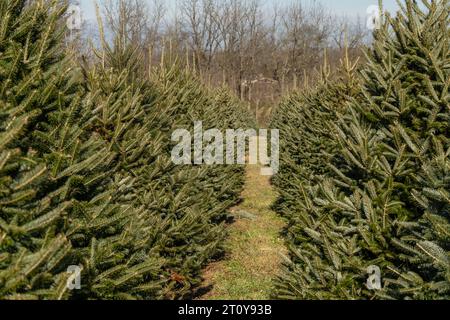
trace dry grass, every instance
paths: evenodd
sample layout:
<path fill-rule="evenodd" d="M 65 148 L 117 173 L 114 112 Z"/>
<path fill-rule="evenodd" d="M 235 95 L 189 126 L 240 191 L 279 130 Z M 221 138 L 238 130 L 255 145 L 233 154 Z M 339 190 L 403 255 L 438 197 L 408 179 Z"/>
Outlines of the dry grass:
<path fill-rule="evenodd" d="M 282 256 L 286 251 L 279 233 L 284 225 L 283 220 L 269 209 L 275 199 L 276 195 L 267 177 L 260 175 L 260 166 L 248 166 L 246 187 L 242 195 L 244 202 L 231 211 L 237 216 L 235 223 L 229 226 L 230 236 L 227 241 L 229 256 L 222 261 L 211 264 L 204 272 L 205 287 L 211 286 L 212 290 L 203 296 L 202 300 L 262 300 L 269 299 L 271 290 L 273 277 L 277 275 L 282 260 Z M 255 215 L 249 219 L 248 214 Z"/>

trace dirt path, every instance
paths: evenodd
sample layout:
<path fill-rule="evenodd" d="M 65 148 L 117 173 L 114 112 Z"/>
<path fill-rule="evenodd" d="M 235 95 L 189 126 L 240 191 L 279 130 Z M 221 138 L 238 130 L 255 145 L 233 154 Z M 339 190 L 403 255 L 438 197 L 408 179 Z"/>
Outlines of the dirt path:
<path fill-rule="evenodd" d="M 228 227 L 230 235 L 227 241 L 229 255 L 222 261 L 211 264 L 204 273 L 205 287 L 209 286 L 213 289 L 200 299 L 204 300 L 252 300 L 256 299 L 261 300 L 269 299 L 270 295 L 273 277 L 278 273 L 282 258 L 286 251 L 279 233 L 284 224 L 282 219 L 277 216 L 270 208 L 276 196 L 267 176 L 260 176 L 260 166 L 248 166 L 246 174 L 246 185 L 242 195 L 244 201 L 237 207 L 231 210 L 237 221 Z"/>

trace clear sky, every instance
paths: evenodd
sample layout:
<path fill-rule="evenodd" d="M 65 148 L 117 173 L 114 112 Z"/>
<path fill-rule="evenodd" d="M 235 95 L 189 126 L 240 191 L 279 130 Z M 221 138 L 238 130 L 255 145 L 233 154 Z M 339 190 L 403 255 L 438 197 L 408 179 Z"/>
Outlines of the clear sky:
<path fill-rule="evenodd" d="M 317 0 L 320 2 L 332 12 L 339 15 L 356 16 L 365 17 L 367 8 L 372 5 L 377 5 L 379 0 Z M 95 13 L 93 4 L 94 0 L 74 0 L 81 4 L 84 18 L 87 19 L 95 19 Z M 290 3 L 293 1 L 299 1 L 307 4 L 310 0 L 261 0 L 261 3 L 266 4 L 269 9 L 275 2 L 281 5 L 284 3 Z M 396 0 L 383 0 L 384 7 L 390 11 L 394 11 L 397 7 Z M 171 9 L 176 7 L 177 0 L 164 0 Z M 104 0 L 96 0 L 100 3 Z"/>

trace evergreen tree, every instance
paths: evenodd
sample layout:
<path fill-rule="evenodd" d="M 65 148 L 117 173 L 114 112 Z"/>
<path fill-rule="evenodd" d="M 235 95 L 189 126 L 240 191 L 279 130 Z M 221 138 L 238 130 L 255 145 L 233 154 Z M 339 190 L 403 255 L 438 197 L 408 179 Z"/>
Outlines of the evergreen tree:
<path fill-rule="evenodd" d="M 319 227 L 320 224 L 326 225 L 328 216 L 319 210 L 314 202 L 320 191 L 317 184 L 324 182 L 325 176 L 334 171 L 328 166 L 332 162 L 341 162 L 341 158 L 338 141 L 334 138 L 334 132 L 333 124 L 339 114 L 345 113 L 352 97 L 357 97 L 360 92 L 359 81 L 355 74 L 357 63 L 349 61 L 347 54 L 335 74 L 331 73 L 326 62 L 321 71 L 321 80 L 317 86 L 306 91 L 289 96 L 282 104 L 274 116 L 271 126 L 275 128 L 280 128 L 281 146 L 280 172 L 273 180 L 280 195 L 274 206 L 275 210 L 288 219 L 288 226 L 286 230 L 287 243 L 291 253 L 292 262 L 286 265 L 286 270 L 276 282 L 276 297 L 280 298 L 327 299 L 332 298 L 332 293 L 319 291 L 320 285 L 329 282 L 330 270 L 327 264 L 332 262 L 328 261 L 326 257 L 319 254 L 323 242 L 320 238 L 323 231 L 326 235 L 328 230 Z M 298 267 L 307 264 L 313 274 L 304 272 Z M 328 245 L 333 245 L 333 241 L 329 241 Z"/>
<path fill-rule="evenodd" d="M 170 159 L 172 130 L 185 126 L 191 126 L 194 119 L 203 120 L 211 127 L 233 122 L 246 123 L 245 114 L 236 104 L 236 113 L 221 119 L 216 115 L 231 108 L 226 97 L 219 101 L 192 76 L 175 66 L 162 72 L 150 82 L 142 71 L 143 63 L 138 49 L 128 44 L 124 37 L 117 37 L 111 46 L 104 41 L 95 65 L 85 64 L 80 71 L 63 48 L 61 20 L 66 8 L 57 1 L 28 1 L 8 0 L 0 4 L 1 27 L 0 51 L 0 297 L 8 299 L 28 298 L 45 299 L 155 299 L 184 297 L 200 282 L 200 270 L 223 249 L 227 209 L 237 201 L 243 182 L 242 168 L 231 168 L 199 166 L 175 166 Z M 67 283 L 69 266 L 81 266 L 81 290 L 69 290 Z"/>
<path fill-rule="evenodd" d="M 445 228 L 448 211 L 445 205 L 445 194 L 433 197 L 443 201 L 438 206 L 439 223 L 433 225 L 423 206 L 429 204 L 419 193 L 424 192 L 430 197 L 430 185 L 441 190 L 444 179 L 430 173 L 435 152 L 431 145 L 439 145 L 441 159 L 446 157 L 443 151 L 448 149 L 448 83 L 449 69 L 448 24 L 449 14 L 448 1 L 423 1 L 422 8 L 414 1 L 405 1 L 396 17 L 385 16 L 381 29 L 375 32 L 373 48 L 367 55 L 367 65 L 362 71 L 362 96 L 354 99 L 345 113 L 337 114 L 331 137 L 339 144 L 336 155 L 316 188 L 298 186 L 302 191 L 300 214 L 296 212 L 291 233 L 292 263 L 288 265 L 287 272 L 279 281 L 278 296 L 294 298 L 344 299 L 373 298 L 448 298 L 448 246 L 436 237 L 433 241 L 425 240 L 433 237 L 429 227 Z M 371 290 L 366 285 L 369 266 L 379 266 L 383 282 L 383 290 Z M 414 230 L 419 221 L 422 228 L 420 235 Z M 446 171 L 442 165 L 438 172 Z M 426 182 L 431 176 L 435 180 Z"/>
<path fill-rule="evenodd" d="M 88 203 L 91 185 L 101 176 L 102 168 L 108 164 L 109 155 L 100 141 L 88 137 L 81 124 L 87 121 L 80 109 L 80 98 L 77 93 L 78 85 L 73 77 L 70 64 L 61 45 L 62 32 L 59 28 L 59 22 L 66 9 L 55 1 L 37 1 L 28 4 L 24 1 L 4 1 L 0 6 L 2 37 L 0 45 L 1 120 L 2 187 L 0 207 L 1 234 L 0 295 L 9 298 L 67 298 L 69 294 L 66 285 L 67 267 L 77 262 L 69 238 L 68 229 L 72 222 L 72 214 Z"/>
<path fill-rule="evenodd" d="M 192 131 L 193 121 L 203 121 L 205 128 L 226 129 L 225 124 L 237 125 L 246 123 L 248 114 L 244 113 L 238 104 L 230 105 L 231 97 L 215 100 L 213 94 L 203 87 L 189 70 L 183 70 L 176 62 L 168 66 L 164 65 L 151 75 L 150 83 L 143 71 L 143 64 L 139 49 L 130 44 L 122 34 L 117 34 L 111 47 L 103 40 L 101 51 L 97 52 L 98 62 L 94 68 L 84 67 L 85 82 L 92 104 L 90 109 L 94 116 L 89 130 L 98 133 L 116 155 L 115 164 L 116 181 L 128 181 L 126 194 L 115 200 L 118 205 L 130 206 L 135 212 L 126 237 L 141 237 L 134 247 L 132 242 L 127 242 L 126 252 L 118 255 L 121 259 L 92 270 L 92 274 L 106 284 L 100 288 L 110 290 L 106 292 L 87 292 L 86 297 L 97 296 L 103 298 L 125 297 L 138 298 L 174 298 L 189 295 L 194 287 L 201 282 L 200 274 L 203 267 L 213 258 L 222 253 L 225 234 L 224 223 L 228 217 L 227 209 L 237 202 L 243 183 L 243 168 L 219 166 L 178 166 L 173 164 L 170 157 L 173 144 L 170 136 L 175 129 L 185 128 Z M 118 276 L 132 281 L 122 282 L 123 292 L 114 292 L 111 288 L 121 288 L 116 283 Z M 105 249 L 114 242 L 105 237 Z M 136 285 L 140 290 L 134 295 Z M 113 183 L 111 191 L 117 189 Z M 225 117 L 222 110 L 229 112 Z M 145 292 L 146 288 L 154 291 Z"/>
<path fill-rule="evenodd" d="M 332 135 L 333 130 L 331 121 L 337 118 L 337 114 L 344 112 L 351 97 L 358 95 L 359 89 L 358 80 L 355 75 L 357 63 L 349 60 L 347 48 L 344 57 L 337 71 L 332 73 L 326 59 L 319 75 L 319 82 L 316 87 L 306 89 L 302 92 L 291 94 L 283 101 L 273 117 L 271 127 L 280 129 L 281 145 L 280 173 L 272 180 L 278 188 L 280 193 L 279 199 L 275 205 L 275 209 L 284 215 L 291 217 L 291 213 L 295 211 L 298 201 L 298 183 L 314 185 L 318 183 L 323 175 L 330 172 L 329 163 L 339 156 L 336 151 L 338 146 Z"/>
<path fill-rule="evenodd" d="M 242 166 L 217 165 L 203 166 L 176 166 L 172 173 L 175 177 L 163 176 L 160 181 L 162 185 L 169 189 L 165 192 L 177 201 L 170 205 L 169 217 L 171 217 L 171 228 L 164 231 L 164 238 L 174 243 L 173 247 L 169 245 L 162 247 L 165 256 L 169 256 L 172 263 L 170 270 L 186 279 L 190 287 L 200 284 L 200 273 L 202 268 L 213 259 L 224 253 L 225 223 L 229 217 L 227 209 L 236 204 L 243 186 L 244 171 Z M 247 126 L 249 116 L 240 105 L 229 93 L 223 92 L 215 95 L 200 84 L 199 80 L 188 70 L 183 70 L 176 61 L 168 65 L 164 64 L 162 68 L 156 71 L 153 75 L 154 82 L 159 92 L 157 112 L 163 111 L 171 118 L 170 128 L 165 138 L 169 141 L 171 133 L 177 129 L 187 129 L 194 138 L 194 121 L 202 121 L 204 131 L 212 128 L 221 130 L 223 134 L 225 129 Z M 170 151 L 174 144 L 169 142 Z"/>

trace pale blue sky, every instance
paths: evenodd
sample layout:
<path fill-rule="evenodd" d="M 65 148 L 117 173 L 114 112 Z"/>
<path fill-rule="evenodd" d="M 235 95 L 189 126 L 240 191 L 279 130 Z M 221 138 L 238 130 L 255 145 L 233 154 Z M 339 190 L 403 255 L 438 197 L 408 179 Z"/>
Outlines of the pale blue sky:
<path fill-rule="evenodd" d="M 365 17 L 367 8 L 372 5 L 377 5 L 379 0 L 318 0 L 333 13 L 340 15 Z M 95 19 L 95 13 L 93 3 L 94 0 L 75 0 L 81 4 L 84 18 L 87 19 Z M 281 5 L 289 3 L 293 1 L 299 1 L 303 3 L 308 3 L 310 0 L 261 0 L 261 3 L 265 4 L 269 10 L 275 2 Z M 384 7 L 390 11 L 395 11 L 397 7 L 396 0 L 384 0 Z M 177 0 L 166 0 L 165 2 L 172 8 L 176 7 Z M 100 3 L 104 0 L 97 0 Z"/>

